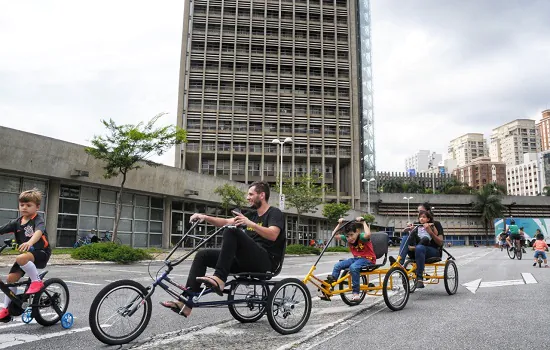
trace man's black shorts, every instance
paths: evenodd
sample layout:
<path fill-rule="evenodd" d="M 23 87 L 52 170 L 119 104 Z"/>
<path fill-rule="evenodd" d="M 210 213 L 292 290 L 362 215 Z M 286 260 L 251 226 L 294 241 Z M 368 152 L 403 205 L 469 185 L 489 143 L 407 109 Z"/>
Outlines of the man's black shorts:
<path fill-rule="evenodd" d="M 521 234 L 511 234 L 510 237 L 511 240 L 523 240 L 523 238 Z"/>
<path fill-rule="evenodd" d="M 49 260 L 51 253 L 49 250 L 45 250 L 39 249 L 41 250 L 35 250 L 31 252 L 28 253 L 31 253 L 34 257 L 34 262 L 35 266 L 39 269 L 42 269 L 46 267 L 47 263 Z M 10 273 L 20 272 L 23 276 L 25 273 L 21 268 L 17 262 L 11 267 L 9 274 Z"/>

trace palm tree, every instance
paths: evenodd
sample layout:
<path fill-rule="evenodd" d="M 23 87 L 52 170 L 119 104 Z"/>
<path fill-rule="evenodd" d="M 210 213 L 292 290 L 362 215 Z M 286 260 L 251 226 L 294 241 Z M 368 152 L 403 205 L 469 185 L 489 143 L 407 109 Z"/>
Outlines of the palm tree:
<path fill-rule="evenodd" d="M 550 196 L 550 186 L 547 186 L 543 188 L 543 192 L 542 195 L 549 196 Z"/>
<path fill-rule="evenodd" d="M 483 226 L 485 230 L 486 241 L 487 247 L 489 244 L 489 228 L 494 219 L 502 216 L 506 208 L 501 202 L 500 194 L 496 191 L 494 191 L 494 187 L 490 184 L 484 186 L 480 189 L 476 195 L 476 199 L 473 205 L 473 209 L 479 212 Z"/>

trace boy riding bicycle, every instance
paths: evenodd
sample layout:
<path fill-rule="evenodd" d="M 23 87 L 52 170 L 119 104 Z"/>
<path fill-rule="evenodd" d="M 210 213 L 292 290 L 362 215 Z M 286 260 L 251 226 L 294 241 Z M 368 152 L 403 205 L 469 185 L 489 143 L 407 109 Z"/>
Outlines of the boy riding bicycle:
<path fill-rule="evenodd" d="M 335 282 L 339 277 L 341 270 L 348 268 L 350 272 L 352 281 L 352 293 L 351 301 L 360 300 L 360 274 L 361 268 L 372 265 L 376 263 L 376 255 L 373 248 L 372 242 L 370 241 L 371 233 L 369 228 L 362 217 L 357 217 L 355 224 L 346 226 L 345 234 L 335 236 L 335 240 L 341 240 L 348 243 L 348 246 L 354 257 L 339 262 L 334 266 L 332 274 L 328 276 L 327 281 L 331 283 Z M 344 219 L 340 219 L 338 226 L 342 225 Z"/>
<path fill-rule="evenodd" d="M 545 268 L 548 268 L 547 257 L 545 251 L 549 250 L 548 249 L 548 246 L 544 240 L 544 237 L 542 233 L 538 233 L 536 237 L 536 240 L 533 245 L 533 249 L 535 250 L 534 258 L 534 262 L 533 266 L 536 266 L 537 262 L 539 256 L 543 258 L 545 264 Z"/>
<path fill-rule="evenodd" d="M 19 197 L 19 211 L 21 216 L 0 227 L 0 234 L 14 233 L 15 239 L 18 246 L 18 250 L 23 253 L 16 257 L 16 261 L 10 270 L 7 279 L 7 283 L 16 283 L 26 273 L 31 278 L 31 283 L 25 294 L 33 294 L 40 291 L 44 285 L 40 279 L 37 269 L 45 267 L 51 255 L 51 251 L 46 234 L 45 222 L 43 216 L 37 212 L 40 206 L 42 195 L 38 189 L 32 189 L 21 193 Z M 8 307 L 11 300 L 6 294 L 4 301 L 4 308 L 0 308 L 0 321 L 10 318 Z M 10 290 L 15 294 L 17 289 L 16 287 L 10 287 Z"/>

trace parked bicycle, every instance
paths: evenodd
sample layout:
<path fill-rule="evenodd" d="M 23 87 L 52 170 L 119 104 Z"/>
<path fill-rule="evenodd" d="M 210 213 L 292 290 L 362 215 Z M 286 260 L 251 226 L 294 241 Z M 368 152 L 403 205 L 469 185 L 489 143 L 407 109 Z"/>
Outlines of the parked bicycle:
<path fill-rule="evenodd" d="M 104 233 L 103 237 L 100 237 L 99 240 L 101 242 L 112 242 L 116 244 L 122 244 L 122 241 L 117 237 L 113 242 L 112 238 L 112 234 L 109 230 L 105 230 Z"/>

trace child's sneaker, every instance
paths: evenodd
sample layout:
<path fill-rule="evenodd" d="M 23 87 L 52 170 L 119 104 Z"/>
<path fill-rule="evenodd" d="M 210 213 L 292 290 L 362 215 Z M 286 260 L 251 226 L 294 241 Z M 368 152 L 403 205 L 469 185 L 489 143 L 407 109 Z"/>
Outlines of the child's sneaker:
<path fill-rule="evenodd" d="M 534 264 L 533 262 L 533 266 L 536 267 L 536 263 L 537 265 L 536 261 Z"/>
<path fill-rule="evenodd" d="M 350 299 L 352 301 L 359 301 L 361 299 L 361 295 L 359 294 L 353 293 Z"/>
<path fill-rule="evenodd" d="M 6 308 L 0 308 L 0 320 L 7 318 L 9 318 L 10 317 L 9 310 Z"/>
<path fill-rule="evenodd" d="M 26 294 L 33 294 L 38 292 L 44 287 L 44 283 L 42 281 L 38 280 L 38 281 L 32 281 L 27 291 L 26 290 Z"/>

